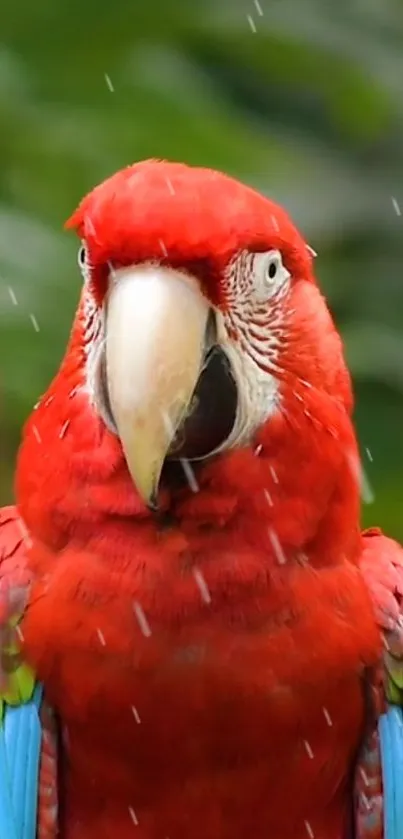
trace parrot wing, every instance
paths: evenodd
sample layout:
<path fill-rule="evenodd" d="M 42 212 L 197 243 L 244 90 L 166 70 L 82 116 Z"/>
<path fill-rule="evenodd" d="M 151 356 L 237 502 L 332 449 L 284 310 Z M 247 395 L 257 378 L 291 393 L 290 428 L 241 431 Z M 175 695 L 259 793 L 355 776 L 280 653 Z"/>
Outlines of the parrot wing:
<path fill-rule="evenodd" d="M 403 547 L 392 539 L 385 536 L 379 528 L 371 528 L 362 534 L 363 549 L 361 561 L 361 569 L 372 598 L 375 608 L 376 617 L 384 637 L 385 650 L 384 654 L 385 678 L 385 688 L 388 701 L 395 704 L 403 705 Z"/>
<path fill-rule="evenodd" d="M 0 591 L 3 592 L 6 587 L 14 586 L 21 589 L 28 586 L 30 581 L 30 577 L 27 570 L 26 549 L 29 544 L 29 537 L 15 506 L 0 507 Z M 0 619 L 2 614 L 0 611 Z"/>
<path fill-rule="evenodd" d="M 30 699 L 34 689 L 35 679 L 29 668 L 22 664 L 19 653 L 19 634 L 18 624 L 26 605 L 30 581 L 26 558 L 26 551 L 29 538 L 14 506 L 0 509 L 0 648 L 1 652 L 0 671 L 0 718 L 4 709 L 4 701 L 14 706 Z"/>
<path fill-rule="evenodd" d="M 55 839 L 57 832 L 57 736 L 55 720 L 47 704 L 42 698 L 42 687 L 37 684 L 32 670 L 21 661 L 19 649 L 20 643 L 19 623 L 27 603 L 31 578 L 27 564 L 27 549 L 30 544 L 30 538 L 16 508 L 12 506 L 0 509 L 0 779 L 0 835 L 13 839 L 22 836 L 30 839 L 40 835 L 44 839 Z"/>
<path fill-rule="evenodd" d="M 403 549 L 401 545 L 384 535 L 379 528 L 371 528 L 362 533 L 361 570 L 373 602 L 377 621 L 382 632 L 385 647 L 379 672 L 371 675 L 368 693 L 369 704 L 369 724 L 359 756 L 355 776 L 355 817 L 356 839 L 398 839 L 402 835 L 403 811 L 403 718 L 401 707 L 403 703 Z"/>

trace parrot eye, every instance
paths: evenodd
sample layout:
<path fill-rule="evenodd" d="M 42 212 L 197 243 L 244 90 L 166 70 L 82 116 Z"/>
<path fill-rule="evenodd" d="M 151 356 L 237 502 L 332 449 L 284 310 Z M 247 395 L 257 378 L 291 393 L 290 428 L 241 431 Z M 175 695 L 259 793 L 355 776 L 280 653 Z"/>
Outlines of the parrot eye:
<path fill-rule="evenodd" d="M 269 279 L 272 280 L 276 277 L 278 266 L 277 261 L 273 259 L 274 260 L 271 260 L 268 266 L 267 273 Z"/>
<path fill-rule="evenodd" d="M 268 252 L 254 255 L 254 264 L 255 286 L 259 299 L 265 299 L 278 292 L 284 286 L 286 286 L 287 282 L 290 278 L 290 273 L 283 264 L 281 252 L 277 250 L 273 250 Z"/>
<path fill-rule="evenodd" d="M 88 267 L 87 248 L 83 243 L 78 250 L 77 259 L 78 265 L 82 274 L 85 280 Z"/>

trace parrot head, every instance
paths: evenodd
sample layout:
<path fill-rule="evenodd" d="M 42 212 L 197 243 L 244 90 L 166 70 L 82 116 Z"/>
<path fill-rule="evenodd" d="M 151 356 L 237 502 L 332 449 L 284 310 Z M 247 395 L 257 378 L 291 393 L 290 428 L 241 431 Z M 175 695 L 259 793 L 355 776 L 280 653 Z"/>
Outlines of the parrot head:
<path fill-rule="evenodd" d="M 307 468 L 311 462 L 331 472 L 330 445 L 336 462 L 338 424 L 345 426 L 350 447 L 351 388 L 340 339 L 313 275 L 313 253 L 281 207 L 225 174 L 181 164 L 150 160 L 127 167 L 105 181 L 86 196 L 66 225 L 77 230 L 81 242 L 78 258 L 83 280 L 83 289 L 67 352 L 56 378 L 28 424 L 20 456 L 19 495 L 43 507 L 46 494 L 53 518 L 62 518 L 70 492 L 84 517 L 98 510 L 147 516 L 180 493 L 194 494 L 205 483 L 220 493 L 213 465 L 233 462 L 231 480 L 248 491 L 248 470 L 255 473 L 260 454 L 265 459 L 264 474 Z M 41 423 L 47 446 L 39 452 L 35 433 Z M 316 429 L 326 429 L 326 442 L 312 443 Z M 248 452 L 248 466 L 240 453 Z"/>

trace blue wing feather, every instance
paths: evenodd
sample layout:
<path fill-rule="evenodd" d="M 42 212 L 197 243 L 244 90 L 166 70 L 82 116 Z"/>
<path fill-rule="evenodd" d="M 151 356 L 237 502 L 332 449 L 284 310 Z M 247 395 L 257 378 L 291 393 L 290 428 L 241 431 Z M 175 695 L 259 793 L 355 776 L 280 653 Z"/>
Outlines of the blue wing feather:
<path fill-rule="evenodd" d="M 382 767 L 384 804 L 385 839 L 403 839 L 403 713 L 401 708 L 391 705 L 385 714 L 380 717 L 379 726 Z"/>
<path fill-rule="evenodd" d="M 30 701 L 18 706 L 6 706 L 0 732 L 0 777 L 2 781 L 0 799 L 0 839 L 35 839 L 37 823 L 38 788 L 41 745 L 41 725 L 39 711 L 42 698 L 42 687 L 38 684 Z"/>

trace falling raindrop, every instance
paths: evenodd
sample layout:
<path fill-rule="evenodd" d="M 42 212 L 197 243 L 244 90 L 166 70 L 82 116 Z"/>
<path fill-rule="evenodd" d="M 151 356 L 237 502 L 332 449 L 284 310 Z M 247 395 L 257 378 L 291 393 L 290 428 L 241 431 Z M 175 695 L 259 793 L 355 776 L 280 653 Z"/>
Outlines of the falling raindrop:
<path fill-rule="evenodd" d="M 365 771 L 361 766 L 359 770 L 359 771 L 365 785 L 365 786 L 369 786 L 369 782 L 370 783 L 367 775 Z"/>
<path fill-rule="evenodd" d="M 247 15 L 247 20 L 251 29 L 252 33 L 256 33 L 256 25 L 251 15 Z"/>
<path fill-rule="evenodd" d="M 304 740 L 304 746 L 308 755 L 310 759 L 313 759 L 314 755 L 311 747 L 308 741 L 306 740 Z"/>
<path fill-rule="evenodd" d="M 375 495 L 368 478 L 363 468 L 361 468 L 361 497 L 364 503 L 368 505 L 374 503 Z"/>
<path fill-rule="evenodd" d="M 362 501 L 366 504 L 372 504 L 375 499 L 375 495 L 373 491 L 368 478 L 360 460 L 354 451 L 347 454 L 347 455 L 351 471 L 359 485 Z"/>
<path fill-rule="evenodd" d="M 110 92 L 114 92 L 114 87 L 110 77 L 106 72 L 104 75 L 104 76 L 107 86 L 110 91 Z"/>
<path fill-rule="evenodd" d="M 199 486 L 192 467 L 187 459 L 181 457 L 180 462 L 186 477 L 190 488 L 193 493 L 199 492 Z"/>
<path fill-rule="evenodd" d="M 286 557 L 283 550 L 277 534 L 272 528 L 269 528 L 269 537 L 275 554 L 279 564 L 286 564 Z"/>
<path fill-rule="evenodd" d="M 13 304 L 13 305 L 17 306 L 18 304 L 18 303 L 14 290 L 9 285 L 8 290 L 8 292 L 10 297 Z"/>
<path fill-rule="evenodd" d="M 278 484 L 279 482 L 278 476 L 276 471 L 273 466 L 270 465 L 269 468 L 274 483 Z"/>
<path fill-rule="evenodd" d="M 167 249 L 165 244 L 163 240 L 161 239 L 158 240 L 161 251 L 164 257 L 167 257 L 168 255 Z"/>
<path fill-rule="evenodd" d="M 193 573 L 195 580 L 199 588 L 202 598 L 206 604 L 211 602 L 211 596 L 206 582 L 204 577 L 202 573 L 198 568 L 194 568 Z"/>
<path fill-rule="evenodd" d="M 149 624 L 145 615 L 144 611 L 139 603 L 136 600 L 133 605 L 133 608 L 137 618 L 141 631 L 145 637 L 150 637 L 152 633 Z"/>
<path fill-rule="evenodd" d="M 129 806 L 129 808 L 128 808 L 130 816 L 134 824 L 134 825 L 138 826 L 139 823 L 135 812 L 133 808 Z"/>
<path fill-rule="evenodd" d="M 133 705 L 132 704 L 131 708 L 134 718 L 137 724 L 141 724 L 141 720 L 137 710 L 135 706 Z"/>
<path fill-rule="evenodd" d="M 106 643 L 104 635 L 100 628 L 97 629 L 97 634 L 102 645 L 102 646 L 106 646 Z"/>
<path fill-rule="evenodd" d="M 59 437 L 60 439 L 64 438 L 65 435 L 70 424 L 70 419 L 66 420 L 61 429 L 59 433 Z"/>

